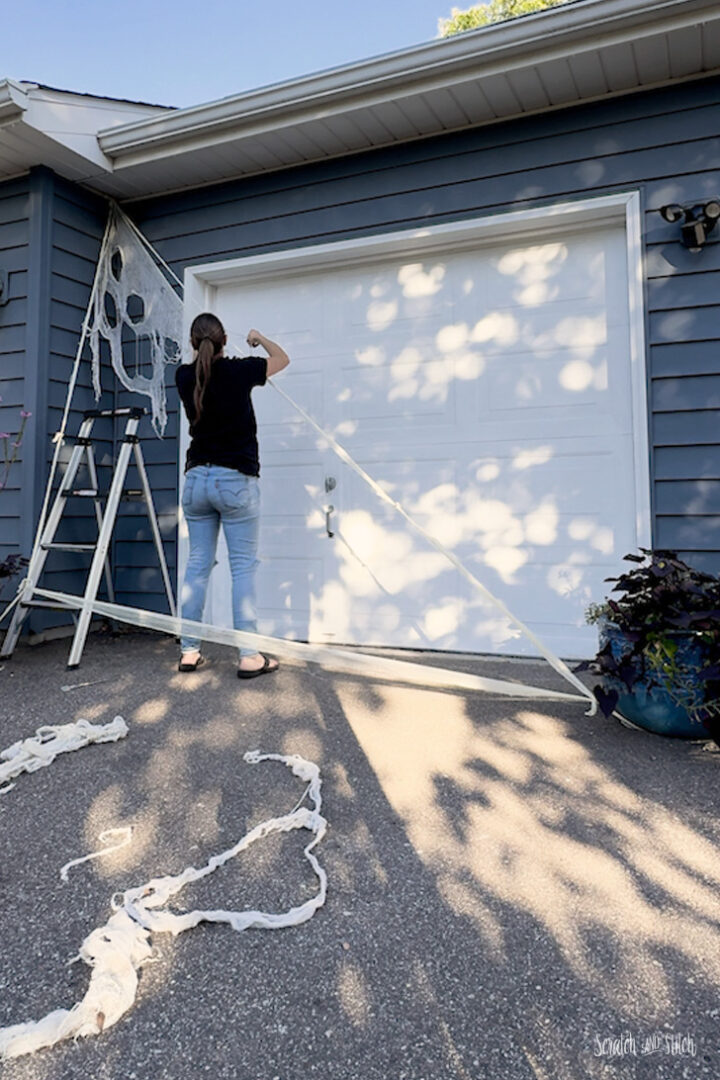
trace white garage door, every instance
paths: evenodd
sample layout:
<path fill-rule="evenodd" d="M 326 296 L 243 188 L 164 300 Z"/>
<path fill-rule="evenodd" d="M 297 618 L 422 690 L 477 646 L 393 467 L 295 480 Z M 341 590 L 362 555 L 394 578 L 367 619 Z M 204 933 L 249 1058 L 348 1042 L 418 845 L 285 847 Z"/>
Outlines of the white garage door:
<path fill-rule="evenodd" d="M 237 341 L 254 325 L 284 346 L 293 360 L 280 385 L 346 447 L 353 457 L 432 534 L 448 547 L 551 648 L 566 658 L 594 652 L 595 632 L 583 626 L 585 606 L 605 593 L 604 579 L 639 542 L 630 353 L 628 254 L 624 225 L 604 226 L 455 250 L 438 250 L 326 269 L 320 266 L 217 286 L 213 306 Z M 262 465 L 263 510 L 258 598 L 261 631 L 305 640 L 528 655 L 534 647 L 341 461 L 271 387 L 254 391 Z M 211 619 L 230 625 L 228 573 L 222 559 L 213 578 Z"/>

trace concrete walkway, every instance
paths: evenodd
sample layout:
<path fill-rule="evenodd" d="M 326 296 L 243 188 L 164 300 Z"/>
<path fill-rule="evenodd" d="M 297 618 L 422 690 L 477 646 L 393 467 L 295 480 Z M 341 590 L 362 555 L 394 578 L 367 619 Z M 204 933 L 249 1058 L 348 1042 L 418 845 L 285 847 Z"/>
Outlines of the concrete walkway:
<path fill-rule="evenodd" d="M 274 933 L 205 925 L 177 937 L 155 935 L 158 961 L 143 968 L 136 1007 L 103 1035 L 4 1064 L 2 1080 L 184 1080 L 203 1076 L 260 1080 L 584 1080 L 588 1078 L 714 1078 L 720 1077 L 720 874 L 718 810 L 720 751 L 624 729 L 614 721 L 585 717 L 583 706 L 420 690 L 329 674 L 316 667 L 284 666 L 277 675 L 242 684 L 235 678 L 231 650 L 210 646 L 211 665 L 191 676 L 177 674 L 175 643 L 152 634 L 92 635 L 79 671 L 66 671 L 67 641 L 20 649 L 0 672 L 0 749 L 50 723 L 125 717 L 131 729 L 125 740 L 68 754 L 0 796 L 0 1026 L 37 1018 L 82 998 L 89 974 L 83 964 L 66 966 L 89 931 L 105 922 L 113 892 L 206 860 L 236 842 L 254 823 L 294 808 L 303 788 L 280 764 L 245 765 L 243 751 L 297 752 L 320 765 L 329 831 L 318 851 L 329 876 L 328 902 L 308 924 Z M 302 854 L 306 834 L 269 839 L 178 897 L 178 906 L 285 910 L 312 895 L 316 882 Z M 567 688 L 545 664 L 467 659 L 440 662 L 494 677 Z M 57 871 L 67 860 L 96 849 L 102 828 L 133 824 L 132 846 L 75 870 L 63 885 Z"/>

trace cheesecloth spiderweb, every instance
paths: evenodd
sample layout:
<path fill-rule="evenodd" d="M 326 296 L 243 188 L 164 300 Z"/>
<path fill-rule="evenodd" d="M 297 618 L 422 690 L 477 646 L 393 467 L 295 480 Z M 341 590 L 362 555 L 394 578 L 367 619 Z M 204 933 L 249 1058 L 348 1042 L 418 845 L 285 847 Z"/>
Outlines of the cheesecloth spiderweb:
<path fill-rule="evenodd" d="M 112 367 L 124 389 L 150 397 L 152 425 L 161 438 L 167 423 L 165 368 L 167 363 L 177 363 L 181 358 L 183 303 L 146 248 L 139 241 L 134 229 L 122 213 L 112 206 L 107 243 L 101 255 L 96 289 L 93 295 L 89 333 L 92 356 L 92 376 L 96 400 L 101 395 L 101 338 L 108 342 Z M 131 352 L 136 356 L 134 372 L 127 368 Z M 150 368 L 149 376 L 139 370 L 148 364 Z M 141 355 L 146 358 L 146 365 L 137 361 Z"/>

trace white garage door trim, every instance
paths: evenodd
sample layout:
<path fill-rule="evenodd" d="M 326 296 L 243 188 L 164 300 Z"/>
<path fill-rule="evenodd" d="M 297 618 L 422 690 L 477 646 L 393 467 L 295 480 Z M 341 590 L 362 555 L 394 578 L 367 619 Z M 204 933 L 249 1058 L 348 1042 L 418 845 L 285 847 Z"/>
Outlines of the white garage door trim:
<path fill-rule="evenodd" d="M 549 237 L 556 238 L 585 225 L 594 228 L 604 225 L 623 226 L 626 243 L 629 317 L 633 444 L 635 481 L 636 535 L 640 544 L 649 548 L 651 541 L 651 497 L 643 284 L 642 234 L 640 198 L 636 191 L 533 209 L 515 211 L 422 228 L 412 228 L 374 236 L 314 245 L 262 255 L 245 257 L 189 267 L 185 272 L 185 330 L 187 338 L 191 320 L 200 310 L 214 310 L 218 288 L 261 279 L 277 281 L 303 270 L 313 270 L 394 260 L 399 256 L 427 254 L 439 249 L 459 251 L 517 238 Z M 182 535 L 180 564 L 184 563 L 184 544 Z M 242 347 L 242 342 L 232 342 L 234 347 Z"/>

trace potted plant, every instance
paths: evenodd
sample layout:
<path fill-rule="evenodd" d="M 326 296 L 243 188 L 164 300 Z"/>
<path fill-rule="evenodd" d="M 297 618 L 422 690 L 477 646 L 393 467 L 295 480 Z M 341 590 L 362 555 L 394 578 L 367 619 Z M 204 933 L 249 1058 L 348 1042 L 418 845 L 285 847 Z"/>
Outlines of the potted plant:
<path fill-rule="evenodd" d="M 600 676 L 600 684 L 593 689 L 600 708 L 607 717 L 614 712 L 639 727 L 661 734 L 690 738 L 710 737 L 720 742 L 720 578 L 689 567 L 673 551 L 640 549 L 643 555 L 627 554 L 624 559 L 636 565 L 626 573 L 606 580 L 615 583 L 612 592 L 618 595 L 600 604 L 591 604 L 586 613 L 586 621 L 599 627 L 599 650 L 594 660 L 583 662 L 577 670 L 590 670 Z"/>

